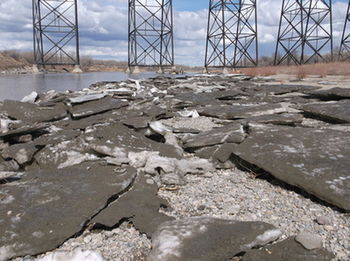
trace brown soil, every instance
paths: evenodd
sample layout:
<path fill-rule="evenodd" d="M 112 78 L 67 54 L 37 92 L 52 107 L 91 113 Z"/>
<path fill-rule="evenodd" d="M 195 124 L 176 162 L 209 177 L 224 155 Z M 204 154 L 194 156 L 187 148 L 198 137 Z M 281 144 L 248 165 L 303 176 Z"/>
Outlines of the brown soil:
<path fill-rule="evenodd" d="M 22 58 L 16 59 L 10 56 L 4 54 L 0 52 L 0 70 L 5 70 L 17 68 L 23 68 L 30 65 L 26 60 Z"/>

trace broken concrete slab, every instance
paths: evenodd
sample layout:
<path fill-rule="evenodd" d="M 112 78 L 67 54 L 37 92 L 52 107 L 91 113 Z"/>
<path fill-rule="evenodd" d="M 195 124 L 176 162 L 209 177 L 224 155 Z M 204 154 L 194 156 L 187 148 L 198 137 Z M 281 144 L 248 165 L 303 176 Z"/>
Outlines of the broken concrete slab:
<path fill-rule="evenodd" d="M 153 120 L 152 119 L 151 117 L 139 116 L 141 117 L 136 117 L 128 118 L 122 121 L 125 126 L 133 128 L 137 130 L 144 129 L 148 128 L 149 123 Z"/>
<path fill-rule="evenodd" d="M 22 165 L 32 160 L 33 156 L 38 150 L 35 146 L 35 144 L 33 143 L 26 143 L 24 144 L 16 144 L 9 147 L 3 150 L 1 154 L 4 159 L 15 159 L 18 164 Z"/>
<path fill-rule="evenodd" d="M 71 108 L 69 110 L 74 118 L 82 118 L 100 113 L 124 107 L 128 105 L 128 102 L 123 101 L 119 99 L 115 99 L 109 96 L 106 97 L 98 100 L 95 100 L 75 105 Z"/>
<path fill-rule="evenodd" d="M 336 87 L 334 88 L 322 90 L 318 90 L 305 92 L 307 94 L 313 97 L 315 97 L 324 100 L 333 100 L 350 99 L 350 89 L 348 88 L 342 88 Z"/>
<path fill-rule="evenodd" d="M 295 237 L 291 237 L 283 241 L 269 246 L 266 246 L 259 250 L 250 250 L 243 256 L 242 261 L 303 261 L 330 261 L 334 258 L 333 254 L 322 248 L 312 250 L 308 250 L 295 241 Z"/>
<path fill-rule="evenodd" d="M 215 169 L 212 163 L 205 159 L 195 159 L 197 158 L 189 159 L 181 159 L 179 160 L 174 158 L 162 157 L 154 153 L 147 155 L 144 167 L 144 171 L 149 174 L 160 179 L 160 183 L 164 185 L 183 185 L 186 183 L 185 176 L 187 174 L 205 174 L 215 170 Z M 145 153 L 141 152 L 139 157 Z M 135 162 L 134 160 L 131 160 L 131 164 Z M 132 156 L 135 158 L 136 155 Z"/>
<path fill-rule="evenodd" d="M 300 109 L 306 113 L 304 114 L 314 117 L 318 118 L 322 120 L 327 121 L 338 123 L 350 123 L 350 100 L 341 100 L 343 101 L 331 102 L 314 103 L 303 105 Z"/>
<path fill-rule="evenodd" d="M 0 242 L 3 252 L 3 260 L 26 255 L 36 255 L 56 248 L 83 228 L 90 218 L 99 213 L 107 204 L 108 200 L 120 195 L 128 188 L 135 178 L 136 171 L 133 167 L 118 168 L 96 164 L 83 164 L 78 167 L 59 170 L 31 172 L 25 173 L 19 181 L 1 185 L 0 224 L 1 237 Z"/>
<path fill-rule="evenodd" d="M 55 145 L 62 142 L 66 141 L 73 140 L 81 134 L 81 131 L 77 130 L 60 130 L 52 132 L 51 132 L 48 134 L 43 135 L 37 138 L 32 142 L 37 146 Z"/>
<path fill-rule="evenodd" d="M 176 105 L 177 108 L 184 108 L 194 106 L 201 105 L 205 106 L 209 104 L 221 104 L 220 101 L 216 100 L 214 96 L 213 96 L 209 93 L 199 93 L 187 92 L 185 93 L 180 93 L 176 94 L 174 98 L 179 101 Z"/>
<path fill-rule="evenodd" d="M 180 158 L 176 152 L 173 146 L 157 142 L 150 139 L 132 129 L 129 128 L 120 123 L 114 123 L 106 126 L 98 126 L 90 132 L 84 135 L 85 139 L 89 144 L 107 146 L 113 148 L 117 147 L 120 148 L 124 148 L 128 152 L 156 151 L 162 156 L 174 158 Z"/>
<path fill-rule="evenodd" d="M 6 132 L 0 133 L 0 138 L 7 140 L 12 138 L 24 135 L 30 134 L 34 136 L 41 134 L 50 126 L 48 123 L 40 123 L 36 124 L 30 124 L 32 125 L 23 124 L 17 127 L 18 128 L 11 129 Z"/>
<path fill-rule="evenodd" d="M 281 104 L 257 104 L 255 105 L 210 105 L 203 108 L 198 108 L 198 113 L 202 116 L 206 116 L 223 119 L 231 120 L 251 117 L 272 114 L 288 112 Z"/>
<path fill-rule="evenodd" d="M 20 167 L 19 167 L 18 163 L 14 160 L 10 160 L 8 161 L 4 161 L 0 162 L 0 171 L 3 172 L 14 172 L 18 171 Z"/>
<path fill-rule="evenodd" d="M 122 120 L 125 116 L 123 110 L 122 109 L 112 111 L 108 111 L 106 112 L 77 119 L 67 119 L 57 122 L 55 122 L 55 126 L 65 129 L 70 130 L 68 129 L 82 130 L 95 125 L 98 124 L 105 124 L 109 122 L 113 122 Z"/>
<path fill-rule="evenodd" d="M 98 100 L 103 98 L 108 94 L 103 93 L 100 93 L 96 94 L 90 94 L 82 95 L 74 97 L 71 97 L 68 99 L 71 104 L 77 104 L 86 102 L 91 101 Z"/>
<path fill-rule="evenodd" d="M 160 223 L 175 219 L 159 212 L 159 209 L 168 205 L 166 201 L 157 196 L 158 187 L 152 178 L 146 176 L 142 173 L 139 173 L 130 191 L 112 203 L 91 220 L 90 224 L 99 224 L 109 228 L 113 227 L 121 221 L 127 219 L 133 223 L 136 229 L 150 237 L 155 231 Z"/>
<path fill-rule="evenodd" d="M 5 100 L 3 104 L 2 109 L 10 118 L 23 121 L 25 122 L 34 123 L 49 122 L 58 120 L 63 118 L 67 116 L 67 108 L 63 103 L 59 103 L 52 107 L 44 107 L 34 104 L 26 102 L 13 101 L 9 100 Z"/>
<path fill-rule="evenodd" d="M 184 140 L 184 148 L 189 149 L 196 149 L 204 147 L 216 145 L 226 143 L 239 143 L 243 142 L 247 135 L 245 132 L 243 124 L 238 123 L 230 124 L 226 126 L 218 128 L 213 129 L 209 131 L 205 131 L 200 133 L 196 135 L 192 135 L 188 138 Z"/>
<path fill-rule="evenodd" d="M 77 165 L 83 162 L 88 161 L 95 161 L 99 157 L 89 150 L 88 144 L 86 142 L 83 137 L 80 136 L 76 138 L 71 140 L 61 142 L 57 144 L 50 144 L 46 146 L 41 150 L 34 156 L 35 160 L 39 166 L 43 169 L 59 169 Z"/>
<path fill-rule="evenodd" d="M 350 134 L 346 132 L 326 129 L 321 129 L 275 126 L 257 125 L 250 128 L 250 135 L 245 141 L 234 148 L 234 153 L 243 160 L 260 168 L 270 173 L 275 177 L 291 185 L 296 186 L 313 195 L 327 202 L 346 210 L 350 210 L 350 178 L 349 174 L 350 164 Z"/>
<path fill-rule="evenodd" d="M 270 84 L 266 85 L 263 85 L 259 86 L 259 92 L 262 92 L 277 95 L 281 95 L 289 93 L 298 92 L 313 91 L 319 89 L 320 89 L 320 87 L 308 85 L 299 85 L 281 84 Z"/>
<path fill-rule="evenodd" d="M 64 102 L 64 104 L 67 100 L 68 94 L 64 93 L 59 93 L 53 90 L 51 90 L 45 93 L 40 93 L 39 96 L 38 100 L 36 102 L 38 105 L 46 107 L 50 107 L 54 106 L 58 103 Z"/>
<path fill-rule="evenodd" d="M 230 220 L 225 220 L 207 217 L 193 217 L 179 220 L 165 222 L 159 226 L 152 238 L 152 251 L 146 260 L 153 261 L 174 261 L 178 260 L 185 261 L 191 261 L 198 260 L 202 261 L 223 260 L 228 260 L 241 252 L 254 247 L 263 246 L 278 239 L 282 232 L 269 224 L 261 222 L 242 222 Z"/>
<path fill-rule="evenodd" d="M 264 124 L 284 125 L 293 126 L 297 126 L 301 124 L 303 120 L 303 116 L 301 114 L 295 113 L 281 113 L 282 114 L 261 115 L 263 116 L 250 117 L 240 121 L 243 122 L 252 122 Z"/>
<path fill-rule="evenodd" d="M 238 145 L 237 143 L 225 143 L 225 144 L 207 147 L 205 147 L 201 149 L 195 151 L 195 155 L 201 158 L 210 159 L 213 161 L 217 163 L 227 163 L 235 149 Z"/>
<path fill-rule="evenodd" d="M 129 128 L 120 123 L 115 123 L 113 124 L 98 126 L 90 130 L 74 139 L 62 141 L 61 143 L 48 145 L 35 155 L 35 159 L 41 168 L 62 168 L 75 165 L 85 161 L 93 161 L 102 156 L 117 156 L 112 152 L 125 151 L 126 155 L 130 152 L 153 151 L 159 151 L 160 155 L 173 158 L 180 158 L 173 146 L 156 142 Z"/>
<path fill-rule="evenodd" d="M 228 100 L 237 100 L 237 96 L 241 95 L 244 93 L 238 90 L 223 90 L 221 91 L 216 91 L 210 92 L 210 95 L 213 97 L 215 97 L 215 99 L 227 101 Z"/>

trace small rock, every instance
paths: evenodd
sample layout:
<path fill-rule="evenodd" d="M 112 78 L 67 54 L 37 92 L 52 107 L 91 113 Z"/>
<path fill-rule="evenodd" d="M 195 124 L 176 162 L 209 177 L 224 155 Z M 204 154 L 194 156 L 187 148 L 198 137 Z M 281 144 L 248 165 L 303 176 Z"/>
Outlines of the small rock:
<path fill-rule="evenodd" d="M 328 231 L 332 231 L 334 229 L 333 226 L 327 225 L 325 225 L 324 228 Z"/>
<path fill-rule="evenodd" d="M 325 216 L 321 216 L 317 217 L 315 221 L 320 225 L 330 225 L 330 223 L 329 219 Z"/>
<path fill-rule="evenodd" d="M 28 135 L 23 135 L 18 137 L 18 142 L 21 143 L 26 143 L 32 141 L 32 135 L 30 134 L 26 134 Z"/>
<path fill-rule="evenodd" d="M 200 211 L 202 211 L 206 209 L 206 206 L 204 205 L 200 205 L 200 207 L 199 205 L 197 209 Z"/>
<path fill-rule="evenodd" d="M 318 249 L 318 248 L 322 248 L 322 237 L 321 237 L 317 235 L 305 232 L 302 232 L 304 233 L 300 233 L 297 237 L 296 235 L 295 240 L 299 243 L 305 248 L 309 250 Z"/>

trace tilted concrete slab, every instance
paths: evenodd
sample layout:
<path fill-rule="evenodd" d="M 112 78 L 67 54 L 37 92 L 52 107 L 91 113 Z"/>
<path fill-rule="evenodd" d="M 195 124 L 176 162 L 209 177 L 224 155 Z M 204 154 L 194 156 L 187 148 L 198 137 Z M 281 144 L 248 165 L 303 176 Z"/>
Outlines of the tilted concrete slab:
<path fill-rule="evenodd" d="M 107 205 L 107 201 L 125 191 L 133 181 L 137 171 L 133 167 L 119 168 L 88 163 L 90 164 L 83 164 L 78 167 L 60 170 L 31 172 L 27 173 L 18 181 L 1 185 L 0 200 L 0 254 L 4 260 L 19 256 L 34 255 L 48 251 L 57 247 L 82 229 L 89 219 L 98 213 Z"/>
<path fill-rule="evenodd" d="M 262 125 L 253 127 L 249 136 L 244 142 L 234 148 L 234 153 L 242 159 L 270 173 L 275 177 L 291 185 L 296 186 L 313 195 L 329 203 L 349 211 L 350 209 L 350 176 L 349 172 L 350 168 L 350 134 L 346 132 L 326 129 L 300 128 L 301 127 L 264 126 Z"/>

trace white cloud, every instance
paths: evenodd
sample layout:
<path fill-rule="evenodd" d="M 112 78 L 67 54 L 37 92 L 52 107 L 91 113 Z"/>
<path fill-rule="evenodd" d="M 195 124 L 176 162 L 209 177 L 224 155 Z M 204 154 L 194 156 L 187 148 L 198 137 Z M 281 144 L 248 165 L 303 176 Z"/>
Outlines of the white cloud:
<path fill-rule="evenodd" d="M 108 59 L 127 60 L 127 30 L 128 26 L 127 1 L 123 0 L 106 0 L 102 1 L 94 0 L 79 0 L 79 21 L 81 41 L 81 54 L 101 58 Z M 203 10 L 174 12 L 175 59 L 178 64 L 201 65 L 204 63 L 205 43 L 208 11 L 204 8 Z M 31 3 L 29 0 L 23 1 L 19 4 L 18 0 L 1 0 L 0 5 L 0 49 L 32 50 L 32 36 Z M 271 55 L 274 50 L 278 27 L 281 5 L 281 0 L 266 0 L 262 1 L 258 1 L 258 29 L 260 49 L 261 55 Z M 334 46 L 339 45 L 347 4 L 343 2 L 336 2 L 333 4 L 334 32 Z"/>

